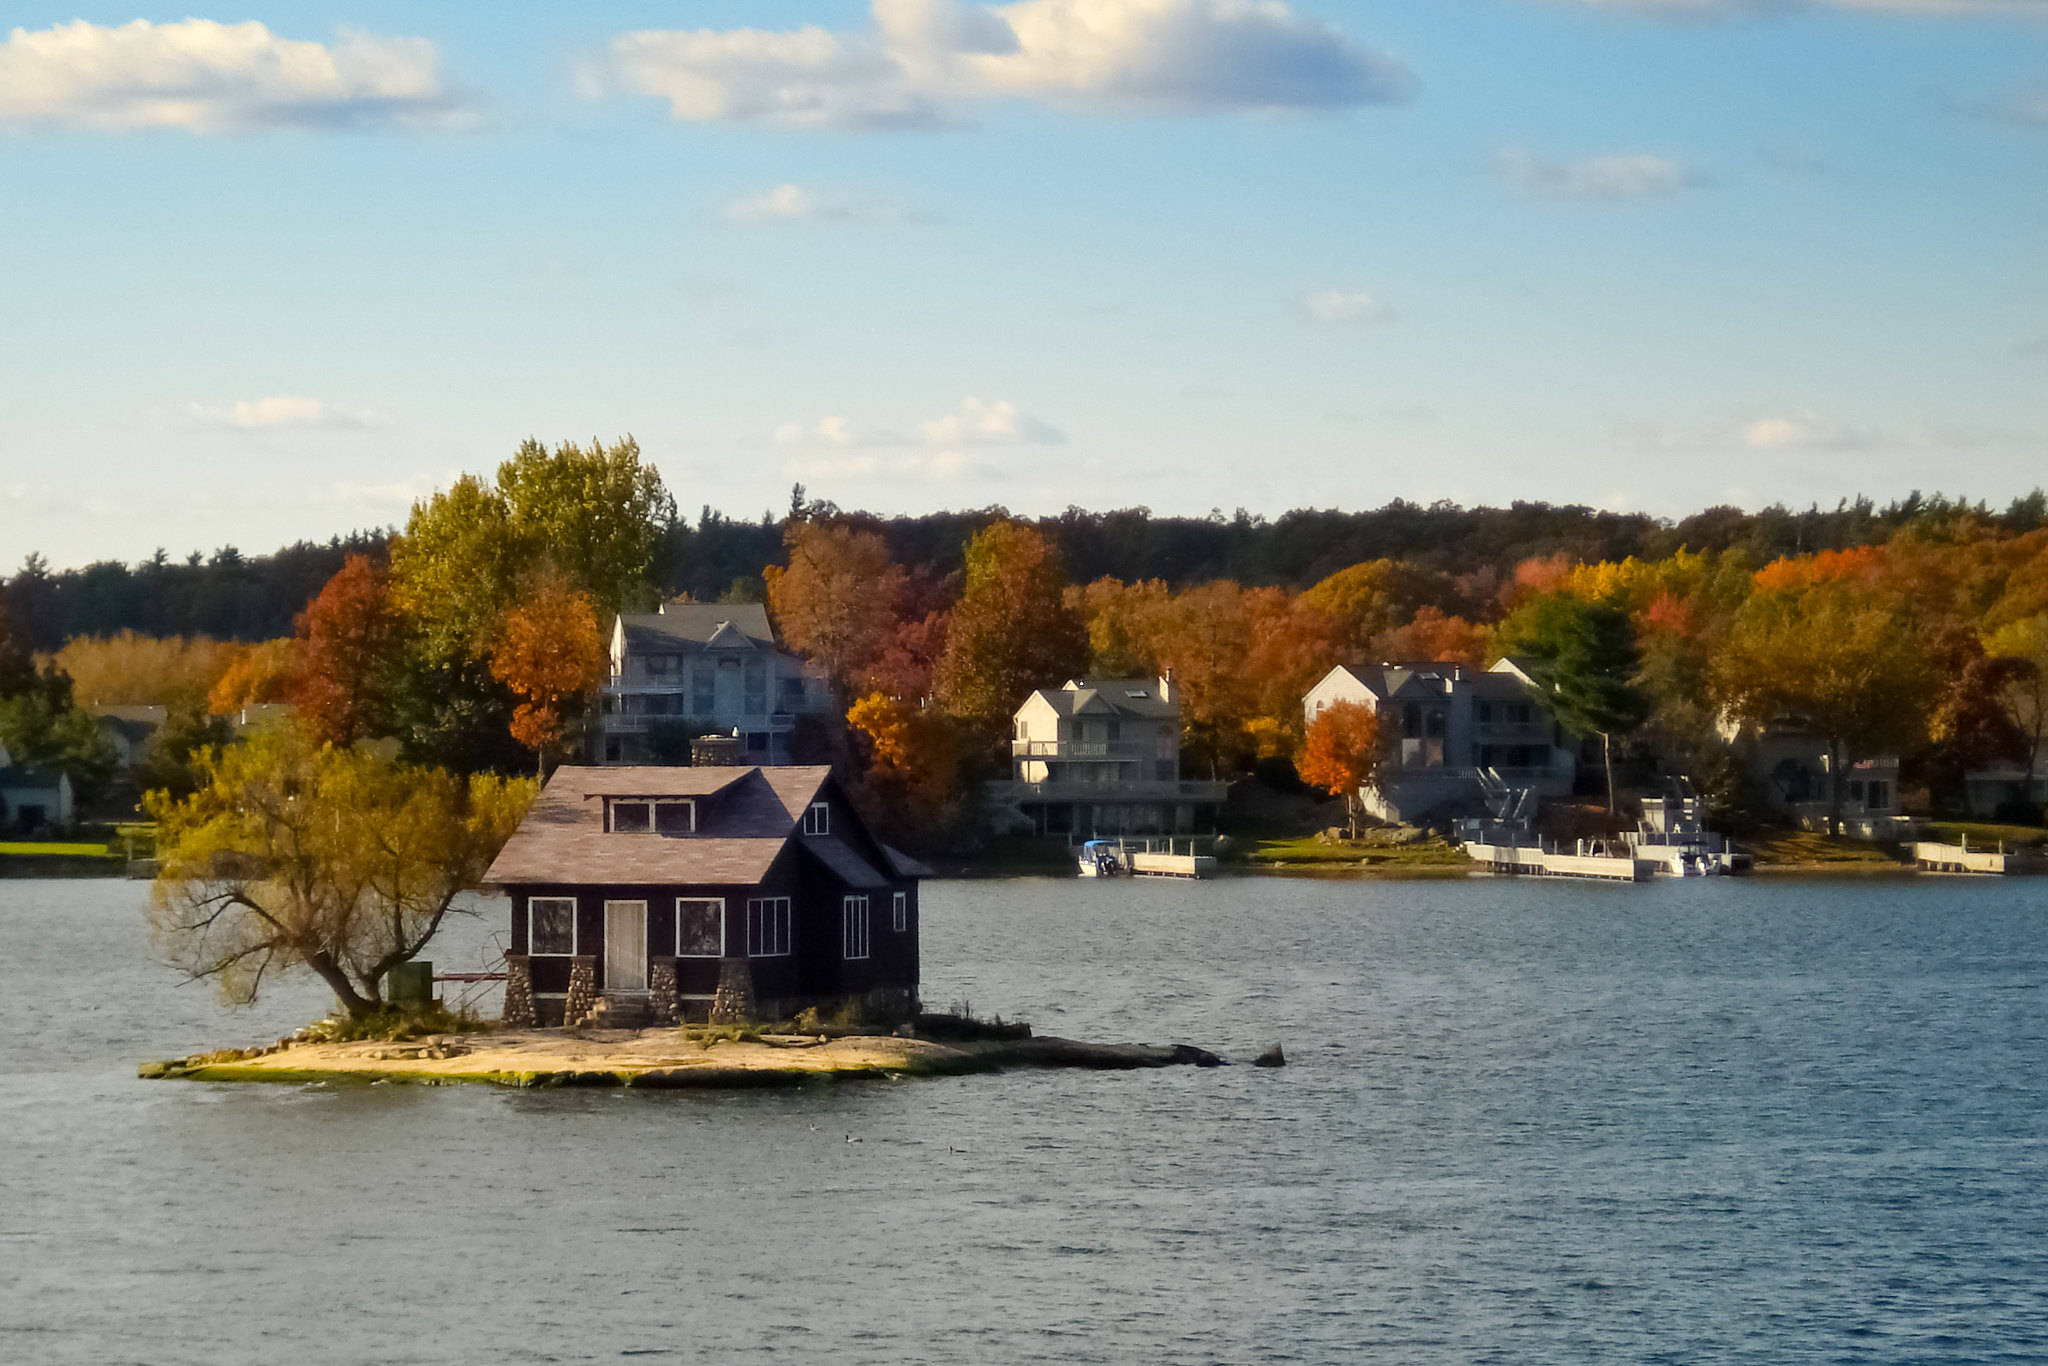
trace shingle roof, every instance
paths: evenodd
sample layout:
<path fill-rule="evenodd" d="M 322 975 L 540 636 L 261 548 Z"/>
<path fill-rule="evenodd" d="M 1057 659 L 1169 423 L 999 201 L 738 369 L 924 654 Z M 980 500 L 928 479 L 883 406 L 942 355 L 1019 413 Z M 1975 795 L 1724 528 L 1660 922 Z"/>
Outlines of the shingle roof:
<path fill-rule="evenodd" d="M 557 770 L 485 875 L 485 885 L 502 886 L 523 883 L 571 883 L 593 885 L 668 883 L 753 885 L 759 882 L 782 852 L 808 806 L 830 775 L 829 767 L 713 768 L 637 766 L 609 767 L 566 766 Z M 699 834 L 687 836 L 605 832 L 603 798 L 607 796 L 699 797 Z"/>
<path fill-rule="evenodd" d="M 1118 713 L 1161 719 L 1175 719 L 1178 715 L 1178 704 L 1160 699 L 1158 679 L 1089 679 L 1071 680 L 1067 686 L 1059 689 L 1040 689 L 1038 695 L 1046 699 L 1059 715 L 1074 715 L 1086 710 L 1100 711 L 1104 706 Z"/>
<path fill-rule="evenodd" d="M 745 644 L 767 649 L 778 648 L 764 605 L 759 603 L 726 604 L 669 602 L 659 613 L 621 614 L 620 619 L 629 649 L 636 652 L 705 649 L 725 627 L 722 643 Z"/>
<path fill-rule="evenodd" d="M 809 836 L 800 841 L 804 851 L 815 858 L 847 885 L 858 888 L 879 888 L 888 886 L 888 880 L 842 840 L 829 836 Z"/>

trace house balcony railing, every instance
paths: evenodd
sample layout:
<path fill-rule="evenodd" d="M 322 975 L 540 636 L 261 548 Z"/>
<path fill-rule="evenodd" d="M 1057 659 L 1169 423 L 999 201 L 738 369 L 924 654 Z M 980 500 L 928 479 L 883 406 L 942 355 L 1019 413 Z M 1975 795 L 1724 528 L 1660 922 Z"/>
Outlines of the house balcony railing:
<path fill-rule="evenodd" d="M 1226 782 L 1205 780 L 1143 780 L 1111 784 L 1052 780 L 1037 782 L 1017 780 L 996 780 L 986 784 L 987 797 L 994 803 L 1011 803 L 1025 801 L 1069 801 L 1076 800 L 1121 802 L 1180 801 L 1221 802 L 1226 797 Z"/>
<path fill-rule="evenodd" d="M 1116 759 L 1136 759 L 1149 757 L 1153 750 L 1140 742 L 1083 742 L 1040 740 L 1012 740 L 1012 755 L 1016 758 L 1070 759 L 1087 760 Z"/>
<path fill-rule="evenodd" d="M 599 719 L 603 730 L 609 735 L 646 733 L 656 728 L 657 724 L 678 724 L 692 722 L 707 730 L 721 730 L 736 727 L 743 731 L 785 733 L 794 729 L 795 718 L 785 711 L 770 715 L 756 714 L 733 717 L 699 717 L 679 714 L 616 713 L 603 714 Z"/>

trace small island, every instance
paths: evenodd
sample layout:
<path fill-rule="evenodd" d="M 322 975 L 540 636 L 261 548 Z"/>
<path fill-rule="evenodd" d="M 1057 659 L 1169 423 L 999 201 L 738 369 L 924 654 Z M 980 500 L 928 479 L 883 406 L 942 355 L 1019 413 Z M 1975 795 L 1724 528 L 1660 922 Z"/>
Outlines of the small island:
<path fill-rule="evenodd" d="M 812 1081 L 872 1080 L 965 1075 L 1029 1067 L 1127 1070 L 1184 1065 L 1211 1067 L 1225 1063 L 1217 1054 L 1186 1045 L 1102 1044 L 1031 1035 L 1027 1025 L 948 1029 L 949 1038 L 916 1035 L 758 1033 L 731 1027 L 648 1029 L 513 1029 L 428 1035 L 402 1041 L 325 1042 L 297 1036 L 257 1050 L 227 1050 L 141 1065 L 141 1078 L 302 1084 L 315 1081 L 398 1082 L 430 1085 L 480 1083 L 512 1087 L 628 1087 L 646 1089 L 737 1089 L 794 1085 Z"/>

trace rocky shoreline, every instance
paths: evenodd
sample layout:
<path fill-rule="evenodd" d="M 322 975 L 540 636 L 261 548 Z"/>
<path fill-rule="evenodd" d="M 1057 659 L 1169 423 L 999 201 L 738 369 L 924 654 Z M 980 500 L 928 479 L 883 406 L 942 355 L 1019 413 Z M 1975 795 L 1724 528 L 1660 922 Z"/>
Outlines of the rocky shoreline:
<path fill-rule="evenodd" d="M 735 1038 L 682 1028 L 639 1030 L 525 1030 L 433 1035 L 399 1043 L 384 1041 L 329 1043 L 288 1041 L 265 1049 L 226 1050 L 140 1065 L 141 1079 L 304 1084 L 313 1081 L 398 1082 L 432 1085 L 477 1083 L 511 1087 L 622 1087 L 646 1089 L 755 1088 L 823 1081 L 951 1076 L 1026 1068 L 1117 1070 L 1226 1065 L 1222 1057 L 1194 1046 L 1090 1043 L 1051 1037 L 948 1041 L 889 1035 L 746 1034 Z"/>

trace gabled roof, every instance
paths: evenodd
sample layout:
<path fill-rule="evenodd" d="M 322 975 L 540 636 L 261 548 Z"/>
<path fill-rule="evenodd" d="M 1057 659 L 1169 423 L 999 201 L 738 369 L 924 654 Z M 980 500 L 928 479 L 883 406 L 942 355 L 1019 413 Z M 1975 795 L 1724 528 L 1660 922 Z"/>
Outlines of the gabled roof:
<path fill-rule="evenodd" d="M 486 886 L 532 883 L 615 885 L 656 883 L 753 885 L 761 881 L 786 846 L 810 804 L 830 777 L 829 767 L 714 768 L 639 766 L 594 767 L 566 766 L 557 770 L 485 875 Z M 605 797 L 678 797 L 699 799 L 697 834 L 685 836 L 605 832 Z"/>
<path fill-rule="evenodd" d="M 53 766 L 11 765 L 0 768 L 0 788 L 41 790 L 55 788 L 69 780 L 63 768 Z"/>
<path fill-rule="evenodd" d="M 728 604 L 671 602 L 655 613 L 621 614 L 618 620 L 629 651 L 662 653 L 717 648 L 777 650 L 778 646 L 763 603 Z"/>
<path fill-rule="evenodd" d="M 1502 670 L 1484 670 L 1454 661 L 1420 661 L 1412 662 L 1337 666 L 1378 700 L 1408 701 L 1443 697 L 1452 693 L 1490 700 L 1528 700 L 1532 695 L 1529 687 L 1518 674 Z"/>
<path fill-rule="evenodd" d="M 815 858 L 843 882 L 852 887 L 865 889 L 887 887 L 888 880 L 846 843 L 833 836 L 805 837 L 800 844 L 805 853 Z"/>
<path fill-rule="evenodd" d="M 1072 679 L 1061 689 L 1041 689 L 1034 695 L 1045 699 L 1056 713 L 1062 715 L 1125 715 L 1166 720 L 1177 719 L 1179 712 L 1178 704 L 1160 698 L 1159 680 L 1143 679 Z"/>

